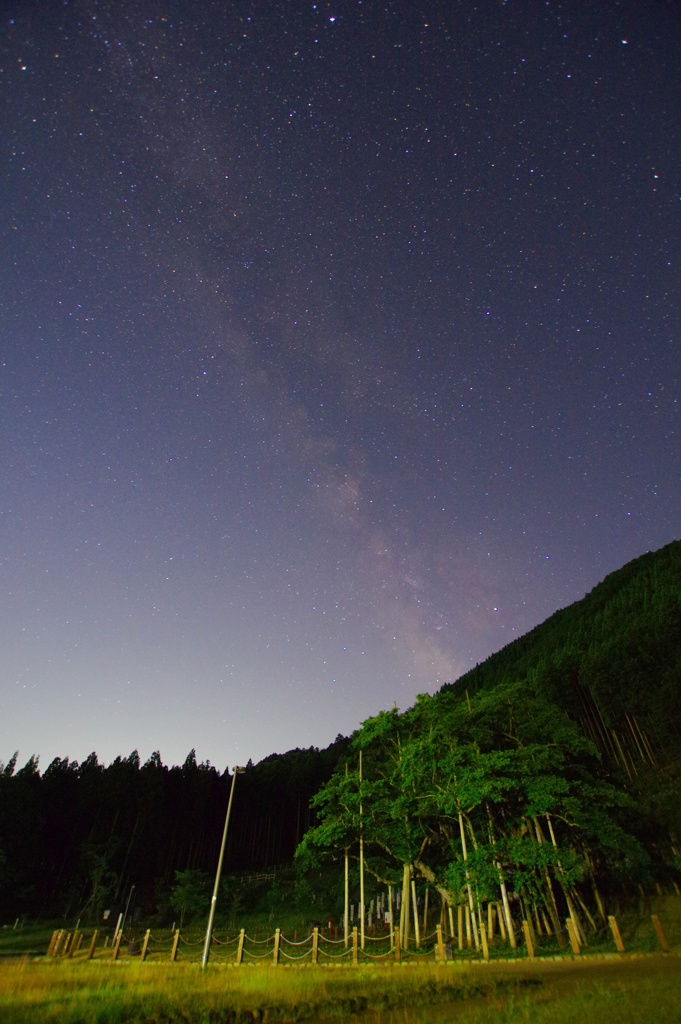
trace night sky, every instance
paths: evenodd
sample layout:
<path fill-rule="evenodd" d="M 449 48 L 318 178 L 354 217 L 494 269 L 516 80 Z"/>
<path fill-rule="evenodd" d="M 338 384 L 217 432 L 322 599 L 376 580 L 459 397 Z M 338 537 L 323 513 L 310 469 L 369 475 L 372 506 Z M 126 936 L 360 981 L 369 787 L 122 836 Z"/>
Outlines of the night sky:
<path fill-rule="evenodd" d="M 144 761 L 157 748 L 166 764 L 181 763 L 190 749 L 220 768 L 300 746 L 324 746 L 383 708 L 409 706 L 586 593 L 610 571 L 680 536 L 681 7 L 671 0 L 541 0 L 341 0 L 337 3 L 276 0 L 15 0 L 0 10 L 1 183 L 0 326 L 0 756 L 83 759 L 94 749 L 105 763 L 136 748 Z"/>

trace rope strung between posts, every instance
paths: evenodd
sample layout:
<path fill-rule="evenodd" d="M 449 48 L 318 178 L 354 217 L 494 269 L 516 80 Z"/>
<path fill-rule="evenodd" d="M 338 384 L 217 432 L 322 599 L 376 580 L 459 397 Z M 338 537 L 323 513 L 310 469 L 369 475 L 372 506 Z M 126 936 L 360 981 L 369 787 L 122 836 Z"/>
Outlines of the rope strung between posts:
<path fill-rule="evenodd" d="M 312 942 L 312 936 L 308 936 L 305 940 L 289 940 L 283 935 L 281 935 L 280 940 L 281 943 L 285 943 L 288 945 L 297 946 L 301 946 L 309 943 L 310 945 Z"/>
<path fill-rule="evenodd" d="M 294 962 L 299 962 L 312 957 L 312 949 L 309 949 L 302 954 L 294 955 L 286 953 L 280 949 L 279 954 L 280 958 L 288 960 Z"/>

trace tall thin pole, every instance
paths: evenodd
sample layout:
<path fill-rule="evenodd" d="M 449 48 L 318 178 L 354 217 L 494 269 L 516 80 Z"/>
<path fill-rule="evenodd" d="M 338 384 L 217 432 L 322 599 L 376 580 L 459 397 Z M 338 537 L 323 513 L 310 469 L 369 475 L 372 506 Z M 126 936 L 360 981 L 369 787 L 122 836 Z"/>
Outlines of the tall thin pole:
<path fill-rule="evenodd" d="M 347 950 L 349 939 L 349 854 L 347 846 L 345 850 L 344 875 L 344 946 Z M 347 786 L 348 767 L 346 762 L 345 769 L 346 784 Z"/>
<path fill-rule="evenodd" d="M 202 968 L 206 967 L 209 958 L 214 918 L 225 851 L 230 817 L 237 773 L 244 770 L 234 767 L 233 773 L 220 851 L 211 903 L 202 959 Z"/>
<path fill-rule="evenodd" d="M 361 948 L 365 949 L 365 906 L 364 883 L 364 840 L 363 835 L 362 804 L 361 792 L 363 775 L 362 770 L 362 752 L 360 749 L 359 756 L 359 773 L 360 795 L 360 804 L 359 808 L 360 816 L 360 904 Z"/>

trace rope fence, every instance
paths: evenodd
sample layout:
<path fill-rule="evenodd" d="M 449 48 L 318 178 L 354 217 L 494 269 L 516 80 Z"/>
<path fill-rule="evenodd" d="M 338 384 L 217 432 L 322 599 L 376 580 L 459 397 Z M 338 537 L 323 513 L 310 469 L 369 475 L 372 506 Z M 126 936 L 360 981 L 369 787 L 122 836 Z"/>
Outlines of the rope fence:
<path fill-rule="evenodd" d="M 211 943 L 211 958 L 216 963 L 238 966 L 249 963 L 330 965 L 343 962 L 355 965 L 374 962 L 445 962 L 451 960 L 484 960 L 568 956 L 577 957 L 592 949 L 580 921 L 567 917 L 557 933 L 546 930 L 538 932 L 536 915 L 514 922 L 514 934 L 509 936 L 500 916 L 496 921 L 491 912 L 485 921 L 482 914 L 477 922 L 477 930 L 464 927 L 462 914 L 456 931 L 444 931 L 442 925 L 411 944 L 401 942 L 399 927 L 378 936 L 365 936 L 362 944 L 356 926 L 343 938 L 326 937 L 316 925 L 304 939 L 286 938 L 278 927 L 272 935 L 259 939 L 241 929 L 238 934 L 221 938 L 214 934 Z M 89 933 L 61 930 L 53 932 L 46 954 L 51 959 L 112 960 L 137 958 L 141 961 L 200 962 L 204 938 L 196 938 L 177 929 L 166 935 L 154 935 L 151 931 L 102 935 L 98 930 Z M 596 952 L 624 954 L 627 950 L 615 916 L 611 914 L 590 938 Z M 669 947 L 662 922 L 657 914 L 651 914 L 648 945 L 668 954 Z"/>

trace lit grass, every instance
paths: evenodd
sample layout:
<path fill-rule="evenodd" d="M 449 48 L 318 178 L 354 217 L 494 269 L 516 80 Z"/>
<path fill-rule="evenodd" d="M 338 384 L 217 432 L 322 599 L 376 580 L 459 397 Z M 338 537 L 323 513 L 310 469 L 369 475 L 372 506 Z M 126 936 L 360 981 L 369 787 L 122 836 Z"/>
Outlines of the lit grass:
<path fill-rule="evenodd" d="M 456 964 L 345 968 L 227 967 L 211 965 L 205 973 L 195 964 L 145 964 L 125 962 L 23 961 L 0 965 L 0 1021 L 15 1024 L 218 1024 L 233 1024 L 331 1020 L 380 1021 L 389 1024 L 433 1024 L 452 1020 L 454 1004 L 457 1020 L 480 1024 L 530 1020 L 535 1024 L 597 1021 L 601 1024 L 620 1023 L 624 1007 L 628 1019 L 644 1022 L 681 1020 L 681 958 L 659 956 L 584 962 L 464 966 Z"/>

